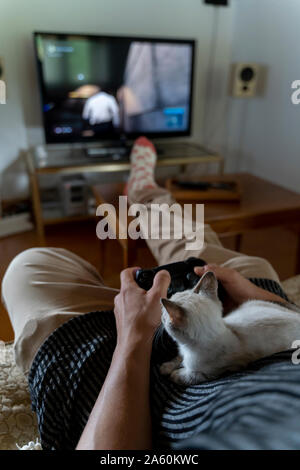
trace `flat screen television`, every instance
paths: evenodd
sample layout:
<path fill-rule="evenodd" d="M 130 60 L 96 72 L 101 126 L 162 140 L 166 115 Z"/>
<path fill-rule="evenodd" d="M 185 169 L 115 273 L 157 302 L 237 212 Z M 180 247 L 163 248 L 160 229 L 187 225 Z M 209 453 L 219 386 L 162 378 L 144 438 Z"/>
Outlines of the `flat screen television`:
<path fill-rule="evenodd" d="M 34 40 L 41 94 L 42 112 L 46 143 L 70 143 L 108 140 L 132 139 L 139 135 L 145 135 L 151 138 L 190 135 L 191 125 L 194 58 L 195 40 L 177 40 L 154 38 L 144 38 L 34 32 Z"/>

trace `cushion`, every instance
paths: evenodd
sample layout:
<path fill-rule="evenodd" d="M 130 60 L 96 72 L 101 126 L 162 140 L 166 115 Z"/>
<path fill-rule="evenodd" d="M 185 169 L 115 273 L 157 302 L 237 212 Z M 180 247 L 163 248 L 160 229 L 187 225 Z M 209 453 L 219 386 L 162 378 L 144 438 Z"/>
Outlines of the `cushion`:
<path fill-rule="evenodd" d="M 14 360 L 13 343 L 6 344 L 2 341 L 0 341 L 0 438 L 0 450 L 17 450 L 17 443 L 20 447 L 31 441 L 36 441 L 38 434 L 37 422 L 35 414 L 31 410 L 31 403 L 27 383 L 27 379 L 16 365 Z"/>

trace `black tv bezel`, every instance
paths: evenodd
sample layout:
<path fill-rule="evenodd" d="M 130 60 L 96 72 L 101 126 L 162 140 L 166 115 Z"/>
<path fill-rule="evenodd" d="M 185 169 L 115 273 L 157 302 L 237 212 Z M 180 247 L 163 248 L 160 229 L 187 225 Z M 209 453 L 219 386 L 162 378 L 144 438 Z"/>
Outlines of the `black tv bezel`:
<path fill-rule="evenodd" d="M 73 36 L 89 38 L 113 39 L 129 39 L 138 41 L 157 42 L 161 42 L 192 45 L 192 51 L 191 77 L 190 84 L 190 100 L 188 124 L 188 128 L 184 131 L 146 132 L 143 134 L 150 138 L 174 138 L 178 137 L 191 136 L 193 111 L 194 82 L 195 60 L 196 39 L 177 39 L 165 37 L 158 37 L 115 35 L 102 35 L 78 33 L 66 32 L 67 33 L 46 31 L 34 31 L 33 34 L 35 58 L 39 85 L 40 97 L 40 106 L 42 117 L 43 126 L 46 144 L 58 144 L 67 143 L 71 144 L 80 143 L 89 143 L 115 140 L 111 136 L 91 137 L 86 138 L 75 136 L 58 136 L 56 137 L 49 133 L 46 124 L 45 114 L 43 109 L 45 102 L 45 91 L 46 87 L 41 63 L 38 57 L 37 44 L 36 38 L 38 35 L 51 36 L 59 36 L 64 37 L 69 36 Z M 138 137 L 141 133 L 121 133 L 119 137 L 123 140 L 132 140 Z"/>

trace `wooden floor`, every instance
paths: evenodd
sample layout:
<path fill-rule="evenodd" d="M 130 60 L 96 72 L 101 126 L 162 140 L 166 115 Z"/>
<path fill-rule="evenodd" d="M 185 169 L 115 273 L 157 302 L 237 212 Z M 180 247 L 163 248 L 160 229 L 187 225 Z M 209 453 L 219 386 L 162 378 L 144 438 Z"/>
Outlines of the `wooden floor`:
<path fill-rule="evenodd" d="M 122 268 L 121 262 L 122 258 L 120 247 L 116 241 L 110 240 L 103 242 L 97 240 L 95 233 L 95 225 L 93 221 L 68 224 L 47 227 L 47 246 L 64 247 L 83 257 L 99 269 L 100 265 L 100 251 L 104 252 L 104 261 L 100 271 L 107 285 L 114 287 L 119 287 L 119 273 Z M 241 251 L 246 254 L 265 257 L 271 262 L 282 280 L 294 275 L 295 273 L 297 239 L 295 234 L 282 228 L 271 228 L 273 229 L 255 231 L 244 236 L 242 244 Z M 19 252 L 37 245 L 35 231 L 0 239 L 0 282 L 9 263 Z M 13 332 L 6 312 L 2 304 L 0 304 L 0 339 L 8 341 L 13 339 Z M 156 263 L 147 250 L 142 249 L 137 254 L 136 266 L 152 267 Z M 230 237 L 222 240 L 226 248 L 234 249 L 234 240 Z M 16 285 L 16 293 L 19 286 Z"/>

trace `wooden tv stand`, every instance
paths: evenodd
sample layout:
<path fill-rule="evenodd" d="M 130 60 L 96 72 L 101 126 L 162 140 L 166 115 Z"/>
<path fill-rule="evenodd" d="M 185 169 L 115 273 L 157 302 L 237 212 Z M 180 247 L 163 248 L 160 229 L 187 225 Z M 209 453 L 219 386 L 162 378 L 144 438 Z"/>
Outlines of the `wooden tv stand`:
<path fill-rule="evenodd" d="M 85 220 L 96 216 L 89 215 L 81 216 L 66 216 L 62 213 L 58 214 L 43 214 L 40 193 L 39 176 L 47 174 L 61 174 L 59 175 L 86 173 L 111 173 L 128 171 L 130 168 L 129 160 L 113 161 L 111 157 L 88 157 L 85 150 L 81 148 L 70 147 L 66 149 L 62 146 L 57 146 L 46 148 L 47 154 L 44 156 L 38 157 L 34 148 L 29 149 L 25 154 L 26 162 L 30 180 L 33 209 L 37 233 L 40 246 L 46 246 L 45 235 L 45 226 L 77 220 Z M 186 166 L 191 164 L 216 163 L 219 165 L 219 173 L 222 174 L 224 169 L 224 158 L 217 153 L 207 149 L 198 144 L 181 142 L 175 143 L 160 143 L 158 144 L 161 151 L 158 156 L 157 167 L 179 166 L 182 172 L 185 170 Z"/>

